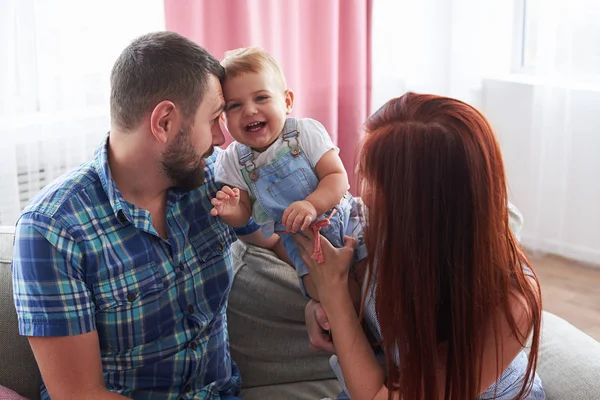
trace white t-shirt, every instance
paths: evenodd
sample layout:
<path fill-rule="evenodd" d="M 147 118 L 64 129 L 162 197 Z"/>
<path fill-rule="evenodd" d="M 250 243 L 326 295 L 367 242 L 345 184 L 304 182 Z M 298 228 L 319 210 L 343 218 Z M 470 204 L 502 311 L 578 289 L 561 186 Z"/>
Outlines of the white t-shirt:
<path fill-rule="evenodd" d="M 306 118 L 298 118 L 298 139 L 300 147 L 310 162 L 313 169 L 315 168 L 318 162 L 325 153 L 332 149 L 339 153 L 339 150 L 333 143 L 329 135 L 323 125 L 314 119 Z M 225 151 L 219 153 L 216 160 L 215 171 L 215 181 L 244 190 L 249 191 L 249 188 L 244 180 L 238 154 L 236 148 L 236 141 L 229 145 Z M 254 161 L 257 169 L 268 164 L 276 157 L 279 151 L 287 145 L 280 136 L 269 148 L 262 152 L 253 151 Z"/>

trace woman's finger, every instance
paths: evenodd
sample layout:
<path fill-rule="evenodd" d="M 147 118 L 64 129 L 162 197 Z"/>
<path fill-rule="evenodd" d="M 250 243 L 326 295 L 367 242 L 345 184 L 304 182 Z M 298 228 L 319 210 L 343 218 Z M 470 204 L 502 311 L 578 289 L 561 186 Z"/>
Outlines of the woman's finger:
<path fill-rule="evenodd" d="M 349 236 L 344 236 L 344 247 L 349 247 L 347 248 L 355 249 L 357 244 L 357 240 L 353 237 Z"/>
<path fill-rule="evenodd" d="M 307 252 L 306 247 L 310 245 L 310 240 L 305 236 L 301 233 L 296 233 L 292 236 L 301 254 L 303 253 L 301 252 Z"/>

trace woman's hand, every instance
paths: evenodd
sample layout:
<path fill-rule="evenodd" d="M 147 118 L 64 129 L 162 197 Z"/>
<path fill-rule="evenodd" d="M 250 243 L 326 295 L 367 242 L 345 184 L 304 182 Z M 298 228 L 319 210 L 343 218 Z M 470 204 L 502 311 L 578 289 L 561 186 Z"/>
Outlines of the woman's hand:
<path fill-rule="evenodd" d="M 335 353 L 335 348 L 331 337 L 328 332 L 330 329 L 328 318 L 324 310 L 319 302 L 310 299 L 305 308 L 305 317 L 310 346 L 313 350 L 317 351 L 321 350 L 330 353 Z"/>
<path fill-rule="evenodd" d="M 324 262 L 318 263 L 310 257 L 312 256 L 314 249 L 315 234 L 309 229 L 301 233 L 295 234 L 293 236 L 303 260 L 316 287 L 319 295 L 319 299 L 323 301 L 325 296 L 333 294 L 340 288 L 348 292 L 348 279 L 349 269 L 353 258 L 356 241 L 350 237 L 345 237 L 345 247 L 337 249 L 323 236 L 320 237 L 323 254 L 324 258 Z"/>

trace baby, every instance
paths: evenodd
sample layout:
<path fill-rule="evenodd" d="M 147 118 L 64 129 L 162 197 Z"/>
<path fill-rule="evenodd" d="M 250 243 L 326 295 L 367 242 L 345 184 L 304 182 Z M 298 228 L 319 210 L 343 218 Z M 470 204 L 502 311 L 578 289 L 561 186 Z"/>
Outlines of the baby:
<path fill-rule="evenodd" d="M 354 237 L 357 243 L 353 263 L 359 263 L 367 257 L 362 233 L 360 204 L 348 193 L 349 186 L 347 174 L 338 154 L 339 150 L 333 143 L 323 125 L 311 118 L 290 118 L 295 95 L 288 88 L 281 68 L 272 56 L 258 48 L 244 48 L 227 52 L 222 64 L 226 71 L 223 89 L 225 104 L 224 120 L 229 132 L 235 141 L 219 154 L 216 162 L 215 179 L 224 185 L 212 201 L 211 215 L 219 215 L 224 222 L 234 227 L 246 226 L 251 216 L 260 227 L 265 238 L 276 238 L 280 233 L 282 244 L 297 273 L 304 294 L 316 299 L 316 292 L 303 261 L 290 234 L 310 228 L 321 233 L 336 247 L 344 247 L 344 236 Z M 313 257 L 318 262 L 323 260 L 317 235 Z M 360 298 L 360 289 L 355 281 L 350 289 L 354 298 Z"/>

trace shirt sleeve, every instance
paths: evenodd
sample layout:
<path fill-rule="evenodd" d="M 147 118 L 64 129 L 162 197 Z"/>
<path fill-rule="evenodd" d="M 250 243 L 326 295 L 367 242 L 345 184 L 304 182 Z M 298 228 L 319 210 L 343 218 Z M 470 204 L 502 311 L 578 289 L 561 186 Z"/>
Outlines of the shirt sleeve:
<path fill-rule="evenodd" d="M 237 157 L 237 152 L 235 148 L 235 143 L 231 143 L 226 150 L 218 153 L 215 165 L 215 181 L 230 186 L 235 187 L 247 191 L 250 190 L 244 180 Z"/>
<path fill-rule="evenodd" d="M 313 119 L 305 118 L 298 121 L 301 123 L 300 130 L 301 134 L 300 141 L 300 145 L 307 156 L 313 168 L 315 168 L 318 162 L 325 153 L 330 150 L 334 150 L 339 153 L 339 148 L 334 145 L 328 133 L 323 125 L 319 122 Z"/>
<path fill-rule="evenodd" d="M 31 212 L 22 216 L 16 228 L 12 269 L 14 301 L 18 317 L 19 333 L 25 336 L 70 336 L 90 332 L 96 329 L 92 296 L 85 282 L 85 273 L 82 267 L 82 255 L 76 241 L 54 220 L 47 216 Z"/>
<path fill-rule="evenodd" d="M 238 236 L 243 236 L 251 234 L 255 232 L 261 228 L 253 219 L 252 217 L 251 217 L 247 225 L 243 227 L 237 228 L 233 228 L 234 233 Z"/>

